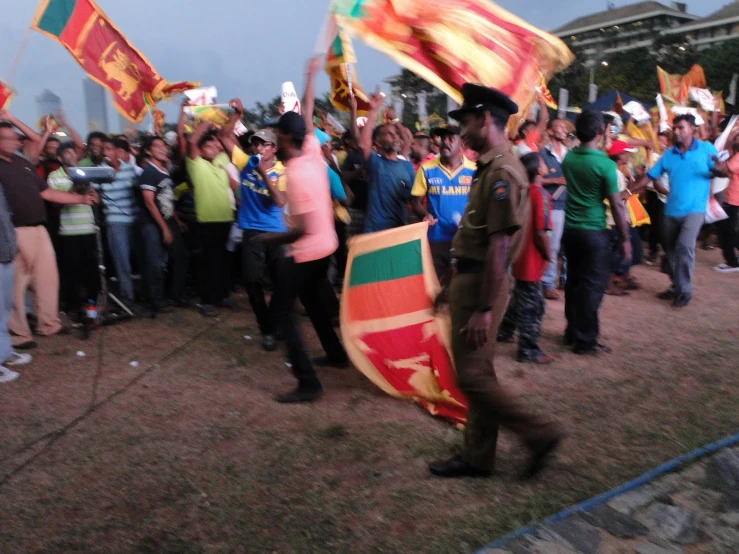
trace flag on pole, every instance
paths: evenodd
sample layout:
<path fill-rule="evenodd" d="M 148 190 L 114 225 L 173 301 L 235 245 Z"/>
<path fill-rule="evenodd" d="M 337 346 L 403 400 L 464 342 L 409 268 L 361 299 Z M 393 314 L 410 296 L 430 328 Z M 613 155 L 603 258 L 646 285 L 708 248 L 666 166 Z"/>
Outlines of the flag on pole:
<path fill-rule="evenodd" d="M 467 401 L 457 386 L 450 348 L 450 326 L 448 318 L 434 313 L 433 302 L 440 289 L 433 265 L 427 237 L 428 223 L 424 222 L 391 230 L 354 237 L 350 242 L 340 313 L 342 337 L 348 354 L 354 365 L 387 394 L 400 398 L 413 399 L 432 414 L 458 424 L 466 422 Z"/>
<path fill-rule="evenodd" d="M 543 75 L 545 82 L 555 73 L 567 67 L 575 57 L 561 40 L 531 25 L 488 0 L 334 0 L 331 9 L 337 20 L 338 25 L 426 80 L 458 102 L 462 101 L 461 86 L 468 81 L 499 89 L 518 103 L 521 114 L 525 114 L 536 97 L 536 89 Z"/>
<path fill-rule="evenodd" d="M 169 95 L 198 86 L 197 83 L 185 82 L 170 84 L 161 77 L 147 60 L 110 21 L 93 0 L 41 0 L 30 27 L 64 46 L 92 79 L 111 91 L 116 109 L 131 122 L 141 122 L 148 110 L 142 94 L 150 95 L 154 103 Z"/>
<path fill-rule="evenodd" d="M 690 88 L 693 87 L 703 89 L 707 88 L 706 78 L 702 67 L 696 64 L 684 75 L 670 74 L 657 65 L 657 72 L 662 96 L 676 104 L 682 105 L 686 105 L 690 97 Z"/>
<path fill-rule="evenodd" d="M 370 108 L 368 98 L 358 82 L 353 65 L 357 62 L 351 40 L 346 33 L 340 26 L 330 26 L 337 32 L 329 47 L 325 65 L 325 70 L 329 77 L 330 83 L 330 91 L 329 98 L 332 104 L 336 109 L 347 112 L 351 110 L 350 92 L 352 90 L 357 101 L 357 113 L 362 116 L 366 115 Z"/>
<path fill-rule="evenodd" d="M 1 81 L 0 82 L 0 109 L 7 109 L 10 103 L 15 96 L 13 89 L 8 85 Z"/>

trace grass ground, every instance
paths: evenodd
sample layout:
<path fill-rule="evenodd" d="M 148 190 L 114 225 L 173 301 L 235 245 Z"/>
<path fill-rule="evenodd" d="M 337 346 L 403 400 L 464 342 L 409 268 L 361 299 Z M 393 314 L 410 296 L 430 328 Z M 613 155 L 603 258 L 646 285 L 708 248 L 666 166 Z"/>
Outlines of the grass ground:
<path fill-rule="evenodd" d="M 559 360 L 545 369 L 514 362 L 512 345 L 498 349 L 499 380 L 525 397 L 534 409 L 560 420 L 570 433 L 554 465 L 533 484 L 516 481 L 525 454 L 510 435 L 501 435 L 496 477 L 488 480 L 443 481 L 430 478 L 425 464 L 459 446 L 462 434 L 413 405 L 384 396 L 355 370 L 321 370 L 327 396 L 314 406 L 281 406 L 271 396 L 294 385 L 282 353 L 265 354 L 259 349 L 258 334 L 244 297 L 217 321 L 204 321 L 196 313 L 180 312 L 100 330 L 86 343 L 67 337 L 42 339 L 33 365 L 23 368 L 20 380 L 0 388 L 0 552 L 281 553 L 337 552 L 404 553 L 468 553 L 501 535 L 617 485 L 674 456 L 739 430 L 739 277 L 711 272 L 719 253 L 699 252 L 694 301 L 689 308 L 676 312 L 653 296 L 666 286 L 666 277 L 651 268 L 635 268 L 644 289 L 624 298 L 606 298 L 601 314 L 603 339 L 615 352 L 604 358 L 576 358 L 558 344 L 563 327 L 563 302 L 548 302 L 542 345 Z M 320 353 L 317 342 L 305 319 L 305 333 L 313 353 Z"/>

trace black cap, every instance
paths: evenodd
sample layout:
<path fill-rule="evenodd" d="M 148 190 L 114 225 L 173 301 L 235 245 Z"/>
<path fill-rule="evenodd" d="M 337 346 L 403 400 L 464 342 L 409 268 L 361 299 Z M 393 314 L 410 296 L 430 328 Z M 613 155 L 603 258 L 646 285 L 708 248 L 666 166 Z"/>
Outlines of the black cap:
<path fill-rule="evenodd" d="M 451 135 L 461 135 L 461 130 L 459 126 L 453 125 L 446 125 L 448 126 L 440 127 L 435 129 L 435 135 L 441 137 Z"/>
<path fill-rule="evenodd" d="M 424 131 L 418 131 L 414 134 L 414 138 L 424 139 L 425 138 L 430 138 L 428 134 Z"/>
<path fill-rule="evenodd" d="M 285 113 L 281 116 L 277 125 L 278 131 L 284 134 L 289 134 L 295 136 L 305 136 L 307 131 L 305 122 L 302 116 L 295 112 L 290 111 Z"/>
<path fill-rule="evenodd" d="M 465 83 L 462 87 L 462 93 L 464 98 L 464 102 L 459 109 L 449 112 L 449 117 L 458 120 L 464 112 L 478 112 L 488 111 L 500 117 L 505 121 L 512 115 L 517 113 L 519 109 L 517 104 L 499 90 L 469 83 Z"/>

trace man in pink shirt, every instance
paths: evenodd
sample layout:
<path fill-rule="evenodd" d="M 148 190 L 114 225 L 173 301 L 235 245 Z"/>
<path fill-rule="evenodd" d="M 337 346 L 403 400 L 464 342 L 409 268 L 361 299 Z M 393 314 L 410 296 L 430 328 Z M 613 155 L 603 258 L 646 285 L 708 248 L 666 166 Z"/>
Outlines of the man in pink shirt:
<path fill-rule="evenodd" d="M 324 390 L 306 353 L 295 321 L 294 306 L 296 298 L 300 299 L 308 314 L 327 355 L 313 361 L 317 364 L 335 367 L 347 367 L 348 357 L 333 328 L 331 313 L 322 299 L 334 294 L 327 276 L 329 257 L 338 249 L 338 240 L 335 230 L 333 211 L 327 174 L 322 151 L 314 132 L 312 119 L 314 102 L 313 87 L 314 77 L 320 66 L 320 59 L 316 58 L 310 61 L 303 105 L 303 116 L 293 112 L 283 114 L 277 126 L 278 155 L 285 165 L 287 205 L 286 218 L 288 229 L 287 233 L 264 233 L 256 238 L 263 241 L 289 245 L 280 272 L 276 313 L 284 335 L 293 372 L 298 382 L 297 388 L 276 398 L 281 403 L 309 402 L 319 398 Z"/>
<path fill-rule="evenodd" d="M 724 273 L 739 273 L 739 259 L 736 254 L 739 249 L 739 197 L 739 133 L 734 131 L 730 142 L 732 156 L 726 164 L 728 171 L 730 182 L 724 194 L 723 206 L 728 218 L 717 223 L 718 232 L 725 262 L 716 266 L 715 270 Z"/>

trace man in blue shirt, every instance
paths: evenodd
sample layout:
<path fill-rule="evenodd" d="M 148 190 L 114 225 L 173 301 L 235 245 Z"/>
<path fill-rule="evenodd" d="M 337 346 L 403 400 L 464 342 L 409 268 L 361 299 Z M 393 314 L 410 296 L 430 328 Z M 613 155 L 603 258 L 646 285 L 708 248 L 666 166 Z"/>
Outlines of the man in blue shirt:
<path fill-rule="evenodd" d="M 408 161 L 399 157 L 399 153 L 408 154 L 412 137 L 411 133 L 397 124 L 385 123 L 374 129 L 378 113 L 385 99 L 378 95 L 372 102 L 367 122 L 362 129 L 360 137 L 360 147 L 366 163 L 368 186 L 368 204 L 365 222 L 365 232 L 370 233 L 403 226 L 406 222 L 406 207 L 411 198 L 411 191 L 414 179 L 413 165 Z M 377 152 L 373 151 L 373 143 L 377 148 Z"/>
<path fill-rule="evenodd" d="M 428 235 L 435 270 L 442 286 L 446 285 L 451 275 L 451 244 L 466 206 L 470 188 L 476 169 L 476 164 L 465 158 L 462 153 L 462 144 L 459 127 L 451 126 L 440 130 L 440 157 L 425 162 L 420 165 L 411 193 L 413 197 L 412 204 L 415 214 L 430 224 Z M 422 201 L 425 196 L 427 200 L 427 206 L 423 205 Z"/>
<path fill-rule="evenodd" d="M 240 200 L 237 218 L 238 227 L 243 231 L 242 253 L 243 271 L 248 297 L 259 326 L 264 350 L 273 352 L 276 348 L 276 322 L 271 303 L 266 303 L 262 281 L 265 270 L 269 273 L 273 287 L 278 288 L 278 269 L 282 254 L 282 247 L 253 239 L 265 233 L 282 233 L 287 231 L 283 210 L 287 200 L 283 164 L 276 159 L 277 139 L 273 132 L 265 129 L 256 132 L 250 139 L 261 159 L 247 155 L 239 146 L 232 130 L 243 113 L 243 106 L 237 98 L 230 103 L 235 111 L 228 124 L 222 128 L 219 138 L 234 164 L 241 171 Z"/>
<path fill-rule="evenodd" d="M 717 174 L 715 163 L 717 151 L 713 145 L 695 138 L 695 117 L 689 114 L 675 116 L 673 121 L 675 146 L 667 150 L 630 193 L 639 193 L 653 180 L 656 192 L 667 195 L 664 229 L 669 271 L 672 286 L 657 296 L 662 299 L 671 300 L 676 308 L 687 306 L 692 296 L 692 276 L 695 260 L 695 245 L 700 230 L 704 223 L 706 208 L 710 193 L 711 178 Z M 669 176 L 670 192 L 666 191 L 658 180 L 663 175 Z"/>

